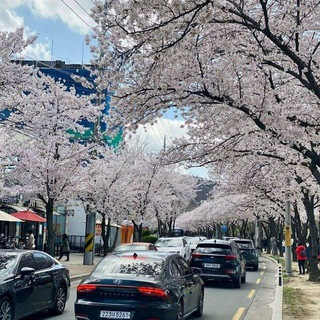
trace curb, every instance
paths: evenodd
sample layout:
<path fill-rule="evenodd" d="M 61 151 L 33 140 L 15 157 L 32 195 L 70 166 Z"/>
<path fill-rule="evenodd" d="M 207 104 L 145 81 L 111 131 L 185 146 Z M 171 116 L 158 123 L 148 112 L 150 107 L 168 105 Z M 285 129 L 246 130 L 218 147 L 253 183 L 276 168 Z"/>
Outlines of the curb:
<path fill-rule="evenodd" d="M 275 297 L 274 306 L 274 308 L 272 320 L 282 320 L 283 299 L 283 276 L 282 265 L 275 258 L 268 256 L 264 255 L 264 257 L 278 265 L 278 278 Z"/>
<path fill-rule="evenodd" d="M 70 280 L 71 282 L 79 280 L 88 276 L 89 274 L 88 272 L 87 274 L 83 274 L 70 277 Z"/>

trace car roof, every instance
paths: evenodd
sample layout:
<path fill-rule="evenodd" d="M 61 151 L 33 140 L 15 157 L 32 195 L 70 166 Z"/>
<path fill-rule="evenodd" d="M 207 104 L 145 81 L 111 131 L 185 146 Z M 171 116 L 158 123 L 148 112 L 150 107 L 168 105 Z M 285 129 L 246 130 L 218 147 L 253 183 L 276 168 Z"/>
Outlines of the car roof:
<path fill-rule="evenodd" d="M 181 237 L 162 237 L 157 240 L 171 239 L 185 239 L 185 237 L 183 236 Z"/>
<path fill-rule="evenodd" d="M 136 253 L 138 257 L 144 257 L 149 258 L 147 257 L 154 258 L 159 258 L 164 259 L 169 256 L 178 256 L 178 254 L 171 253 L 167 252 L 155 251 L 150 250 L 150 251 L 143 250 L 139 251 L 140 250 L 137 250 L 133 251 L 128 251 L 111 253 L 105 257 L 116 256 L 132 256 Z"/>
<path fill-rule="evenodd" d="M 206 239 L 208 240 L 204 240 L 199 243 L 199 245 L 206 244 L 221 244 L 230 245 L 230 241 L 226 240 L 216 239 Z"/>
<path fill-rule="evenodd" d="M 233 239 L 233 241 L 238 242 L 247 243 L 251 243 L 254 242 L 250 239 Z"/>
<path fill-rule="evenodd" d="M 9 254 L 13 253 L 17 255 L 21 255 L 26 252 L 39 252 L 44 253 L 43 251 L 37 250 L 22 249 L 14 248 L 3 248 L 5 249 L 0 249 L 0 253 L 9 253 Z"/>
<path fill-rule="evenodd" d="M 125 245 L 129 246 L 133 245 L 132 246 L 136 245 L 140 246 L 139 245 L 143 246 L 152 244 L 153 243 L 141 242 L 132 242 L 128 243 L 123 243 L 118 245 L 121 246 L 125 246 Z"/>

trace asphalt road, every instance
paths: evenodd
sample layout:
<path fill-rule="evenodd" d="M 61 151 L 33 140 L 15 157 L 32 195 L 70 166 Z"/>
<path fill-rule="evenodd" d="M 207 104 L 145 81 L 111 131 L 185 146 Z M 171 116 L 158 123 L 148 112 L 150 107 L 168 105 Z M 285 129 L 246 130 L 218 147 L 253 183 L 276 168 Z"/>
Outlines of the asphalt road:
<path fill-rule="evenodd" d="M 253 300 L 260 289 L 264 278 L 268 271 L 267 264 L 263 259 L 257 272 L 247 270 L 247 280 L 245 284 L 242 284 L 240 289 L 233 288 L 232 284 L 224 283 L 214 283 L 206 285 L 205 292 L 204 313 L 200 320 L 244 320 Z M 36 319 L 39 320 L 66 320 L 75 319 L 74 316 L 73 306 L 76 294 L 76 287 L 79 281 L 72 283 L 70 295 L 65 312 L 61 316 L 52 317 L 46 314 L 39 314 Z M 35 316 L 24 319 L 27 320 L 34 320 Z M 266 319 L 268 318 L 272 319 L 272 314 L 270 315 L 266 315 Z M 190 317 L 189 320 L 195 320 L 200 318 Z"/>

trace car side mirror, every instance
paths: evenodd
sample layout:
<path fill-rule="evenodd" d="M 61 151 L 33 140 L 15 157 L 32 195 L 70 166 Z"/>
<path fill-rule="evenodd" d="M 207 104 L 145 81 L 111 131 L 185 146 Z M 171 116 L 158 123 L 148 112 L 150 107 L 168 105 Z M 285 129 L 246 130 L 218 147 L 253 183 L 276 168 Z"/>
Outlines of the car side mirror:
<path fill-rule="evenodd" d="M 196 267 L 193 267 L 192 270 L 194 274 L 198 274 L 198 275 L 202 273 L 201 269 Z"/>
<path fill-rule="evenodd" d="M 25 278 L 23 277 L 34 274 L 35 270 L 34 268 L 27 267 L 23 267 L 21 270 L 21 278 Z"/>
<path fill-rule="evenodd" d="M 186 280 L 189 281 L 193 280 L 193 274 L 191 273 L 189 273 L 185 275 Z"/>

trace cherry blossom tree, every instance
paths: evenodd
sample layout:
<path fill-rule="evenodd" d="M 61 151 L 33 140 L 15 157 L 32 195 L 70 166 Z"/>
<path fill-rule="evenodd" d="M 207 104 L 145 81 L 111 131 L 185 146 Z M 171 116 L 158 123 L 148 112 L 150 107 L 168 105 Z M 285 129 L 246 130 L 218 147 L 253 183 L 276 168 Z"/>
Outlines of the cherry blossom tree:
<path fill-rule="evenodd" d="M 32 74 L 36 72 L 30 67 L 17 64 L 10 61 L 17 59 L 18 55 L 30 44 L 35 41 L 34 37 L 24 40 L 23 37 L 23 29 L 21 28 L 13 32 L 6 32 L 0 31 L 0 102 L 1 110 L 9 109 L 13 108 L 11 103 L 20 92 L 25 90 L 32 81 L 31 73 Z"/>
<path fill-rule="evenodd" d="M 91 160 L 87 173 L 88 187 L 85 191 L 83 196 L 84 201 L 90 205 L 90 208 L 102 216 L 102 231 L 104 246 L 104 254 L 111 250 L 113 245 L 109 246 L 108 227 L 111 222 L 120 224 L 124 220 L 128 220 L 132 222 L 135 230 L 134 237 L 137 240 L 141 240 L 141 234 L 143 226 L 147 223 L 149 227 L 153 228 L 157 222 L 171 220 L 169 221 L 174 222 L 177 215 L 185 209 L 195 196 L 197 187 L 197 179 L 188 175 L 182 174 L 176 171 L 176 167 L 161 164 L 160 156 L 146 153 L 139 147 L 132 147 L 124 146 L 116 150 L 98 149 L 98 157 Z M 107 232 L 105 232 L 105 226 L 107 226 Z"/>
<path fill-rule="evenodd" d="M 92 15 L 98 25 L 95 36 L 100 45 L 94 48 L 100 68 L 105 67 L 105 79 L 99 78 L 114 93 L 113 102 L 114 109 L 109 118 L 115 123 L 123 123 L 135 129 L 138 123 L 151 122 L 165 110 L 174 107 L 182 112 L 192 140 L 181 140 L 173 154 L 176 159 L 212 166 L 217 163 L 231 163 L 240 157 L 260 156 L 277 158 L 290 166 L 290 170 L 278 178 L 285 188 L 288 177 L 300 177 L 300 184 L 311 197 L 315 196 L 320 181 L 319 132 L 319 32 L 316 26 L 320 8 L 317 1 L 260 1 L 256 0 L 242 1 L 237 0 L 203 1 L 158 1 L 114 1 L 97 2 Z"/>
<path fill-rule="evenodd" d="M 15 95 L 15 99 L 10 101 L 13 111 L 5 122 L 5 128 L 10 138 L 7 142 L 5 150 L 5 157 L 11 161 L 11 169 L 6 178 L 9 182 L 7 192 L 13 194 L 20 194 L 37 198 L 43 202 L 46 208 L 46 212 L 48 236 L 48 252 L 54 255 L 53 210 L 55 203 L 60 200 L 70 198 L 77 198 L 78 194 L 86 184 L 84 172 L 93 147 L 90 143 L 80 143 L 74 140 L 71 132 L 78 132 L 83 133 L 85 129 L 80 123 L 83 118 L 94 122 L 100 111 L 90 103 L 91 96 L 84 96 L 80 97 L 76 95 L 74 88 L 67 90 L 63 83 L 55 82 L 53 78 L 40 74 L 32 77 L 31 84 L 22 91 Z"/>
<path fill-rule="evenodd" d="M 268 2 L 256 1 L 201 1 L 169 2 L 159 0 L 147 5 L 142 1 L 119 1 L 98 2 L 92 16 L 99 26 L 95 35 L 100 47 L 94 47 L 98 64 L 105 67 L 105 78 L 99 78 L 114 93 L 113 102 L 115 112 L 110 112 L 110 119 L 115 123 L 125 123 L 134 129 L 138 123 L 151 121 L 165 109 L 176 107 L 183 111 L 193 139 L 185 149 L 190 159 L 202 159 L 203 163 L 217 161 L 238 146 L 237 153 L 260 153 L 282 146 L 289 147 L 288 161 L 299 162 L 297 153 L 319 183 L 319 154 L 317 146 L 319 110 L 317 104 L 319 88 L 317 83 L 318 39 L 313 25 L 319 9 L 315 1 L 297 1 L 286 5 L 277 1 Z M 261 146 L 261 140 L 268 140 Z M 199 150 L 192 150 L 197 144 Z"/>

